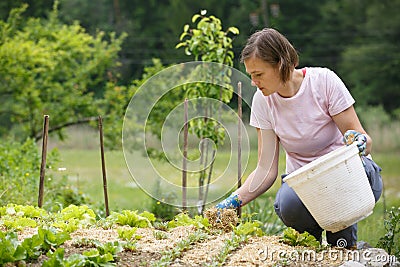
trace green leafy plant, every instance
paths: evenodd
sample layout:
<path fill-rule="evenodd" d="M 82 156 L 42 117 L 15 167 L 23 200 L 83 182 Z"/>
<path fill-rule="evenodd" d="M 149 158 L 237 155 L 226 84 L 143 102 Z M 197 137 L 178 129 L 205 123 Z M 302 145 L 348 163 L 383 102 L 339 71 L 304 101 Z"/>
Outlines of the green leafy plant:
<path fill-rule="evenodd" d="M 27 255 L 26 258 L 28 260 L 35 260 L 41 255 L 46 253 L 51 250 L 54 250 L 64 243 L 65 241 L 70 240 L 70 235 L 65 232 L 59 232 L 53 228 L 47 229 L 39 228 L 37 234 L 29 238 L 27 238 L 21 243 L 21 247 L 25 249 Z"/>
<path fill-rule="evenodd" d="M 260 227 L 261 223 L 258 221 L 246 221 L 248 222 L 241 223 L 236 227 L 233 228 L 233 233 L 234 231 L 235 235 L 242 236 L 250 236 L 254 235 L 257 236 L 261 236 L 264 234 L 261 228 Z"/>
<path fill-rule="evenodd" d="M 273 206 L 273 201 L 271 198 L 259 197 L 245 206 L 242 210 L 242 221 L 244 220 L 253 221 L 257 221 L 262 222 L 260 226 L 264 233 L 271 235 L 276 235 L 281 233 L 286 227 L 275 213 Z"/>
<path fill-rule="evenodd" d="M 233 228 L 233 232 L 230 239 L 229 238 L 224 241 L 224 245 L 219 254 L 213 257 L 212 261 L 206 266 L 222 266 L 228 257 L 230 252 L 238 248 L 242 243 L 247 242 L 248 238 L 252 236 L 262 236 L 263 232 L 260 226 L 260 222 L 254 221 L 247 221 L 241 223 L 237 226 Z"/>
<path fill-rule="evenodd" d="M 182 253 L 190 248 L 190 246 L 198 242 L 204 241 L 208 238 L 207 234 L 200 230 L 199 230 L 192 234 L 191 234 L 186 238 L 178 242 L 174 245 L 173 249 L 162 252 L 162 255 L 160 259 L 152 264 L 152 266 L 158 266 L 156 267 L 166 266 L 170 266 L 173 261 L 174 260 L 182 255 Z"/>
<path fill-rule="evenodd" d="M 77 206 L 71 205 L 58 212 L 47 212 L 46 210 L 36 207 L 28 205 L 24 206 L 25 205 L 8 204 L 9 205 L 0 208 L 0 225 L 2 225 L 8 229 L 13 230 L 21 230 L 27 227 L 53 227 L 70 233 L 80 228 L 84 228 L 96 224 L 96 213 L 85 205 Z"/>
<path fill-rule="evenodd" d="M 167 231 L 169 229 L 168 227 L 168 223 L 170 222 L 164 221 L 162 222 L 155 222 L 153 226 L 154 226 L 155 229 L 163 231 Z"/>
<path fill-rule="evenodd" d="M 48 214 L 45 210 L 31 206 L 27 205 L 27 206 L 13 204 L 11 203 L 6 206 L 0 208 L 0 225 L 6 226 L 6 229 L 19 231 L 27 227 L 36 227 L 42 218 L 47 218 Z"/>
<path fill-rule="evenodd" d="M 71 255 L 67 258 L 64 258 L 64 254 L 65 252 L 63 248 L 59 248 L 53 252 L 46 253 L 49 259 L 43 262 L 42 266 L 46 267 L 61 266 L 65 267 L 80 266 L 103 266 L 101 267 L 115 266 L 116 257 L 117 258 L 119 253 L 123 251 L 123 245 L 117 241 L 113 242 L 108 242 L 103 244 L 97 241 L 93 241 L 96 246 L 96 248 L 86 251 L 81 254 L 75 254 Z"/>
<path fill-rule="evenodd" d="M 71 255 L 67 258 L 64 258 L 65 249 L 59 248 L 53 253 L 49 253 L 46 255 L 50 258 L 42 263 L 42 267 L 52 267 L 57 266 L 62 267 L 89 266 L 97 267 L 98 266 L 106 267 L 115 266 L 114 259 L 110 253 L 102 254 L 96 249 L 91 250 L 83 252 L 83 254 L 75 254 Z"/>
<path fill-rule="evenodd" d="M 206 265 L 208 266 L 222 266 L 228 257 L 230 252 L 233 251 L 239 247 L 241 243 L 245 242 L 247 239 L 247 237 L 233 234 L 231 238 L 224 241 L 224 245 L 223 247 L 217 255 L 213 257 L 212 262 Z"/>
<path fill-rule="evenodd" d="M 122 226 L 127 225 L 133 227 L 137 227 L 141 228 L 152 227 L 152 222 L 156 221 L 155 215 L 151 213 L 146 211 L 139 214 L 138 211 L 123 210 L 123 211 L 119 213 L 115 212 L 112 212 L 110 216 L 106 218 L 106 221 L 118 224 Z"/>
<path fill-rule="evenodd" d="M 33 228 L 37 226 L 37 222 L 34 220 L 29 218 L 23 217 L 19 217 L 5 216 L 0 219 L 0 224 L 4 225 L 7 229 L 20 230 L 25 229 L 23 228 L 29 227 Z"/>
<path fill-rule="evenodd" d="M 19 245 L 17 233 L 13 232 L 4 232 L 0 231 L 0 265 L 2 266 L 7 263 L 12 262 L 16 262 L 21 261 L 26 259 L 26 254 L 27 254 L 25 249 Z"/>
<path fill-rule="evenodd" d="M 78 206 L 74 205 L 70 205 L 59 212 L 54 214 L 54 220 L 51 224 L 52 227 L 56 227 L 68 232 L 72 232 L 80 228 L 84 228 L 88 226 L 93 225 L 96 221 L 96 216 L 93 210 L 91 210 L 88 206 L 84 205 Z"/>
<path fill-rule="evenodd" d="M 167 239 L 168 237 L 166 233 L 162 231 L 156 230 L 153 233 L 154 237 L 158 240 Z"/>
<path fill-rule="evenodd" d="M 135 242 L 126 242 L 122 244 L 124 251 L 130 251 L 132 252 L 137 250 L 137 243 Z"/>
<path fill-rule="evenodd" d="M 10 203 L 6 206 L 0 207 L 0 215 L 3 216 L 8 215 L 13 216 L 11 215 L 19 216 L 23 216 L 29 218 L 41 218 L 48 215 L 47 211 L 41 208 L 36 207 L 29 205 L 19 205 L 11 203 Z"/>
<path fill-rule="evenodd" d="M 48 252 L 47 255 L 48 259 L 43 262 L 42 266 L 45 267 L 49 267 L 74 266 L 74 265 L 73 264 L 69 262 L 67 263 L 64 259 L 64 255 L 65 251 L 64 248 L 58 248 L 53 252 Z M 80 265 L 75 265 L 75 266 L 79 266 Z"/>
<path fill-rule="evenodd" d="M 83 247 L 96 247 L 96 240 L 88 238 L 84 237 L 86 238 L 82 238 L 74 240 L 72 244 L 73 246 L 78 248 Z"/>
<path fill-rule="evenodd" d="M 116 258 L 118 254 L 119 253 L 123 251 L 123 247 L 122 243 L 118 242 L 118 241 L 102 243 L 98 241 L 96 243 L 95 241 L 96 247 L 96 248 L 99 252 L 101 256 L 102 255 L 109 254 L 113 256 L 113 258 Z"/>
<path fill-rule="evenodd" d="M 113 256 L 109 253 L 102 253 L 97 249 L 91 249 L 93 250 L 85 251 L 82 255 L 76 254 L 79 255 L 78 258 L 83 258 L 84 262 L 85 260 L 85 265 L 83 266 L 115 266 L 115 263 L 112 263 L 114 260 Z"/>
<path fill-rule="evenodd" d="M 239 30 L 235 27 L 230 27 L 225 31 L 222 30 L 222 21 L 214 16 L 206 16 L 207 11 L 203 10 L 200 14 L 195 14 L 192 18 L 192 23 L 197 22 L 197 27 L 191 29 L 190 25 L 186 24 L 180 37 L 181 42 L 176 45 L 176 48 L 184 47 L 186 55 L 193 55 L 195 60 L 200 60 L 210 62 L 216 62 L 229 65 L 233 65 L 234 54 L 231 50 L 233 40 L 227 35 L 230 33 L 235 35 L 239 34 Z"/>
<path fill-rule="evenodd" d="M 73 218 L 78 220 L 85 224 L 85 223 L 90 224 L 94 223 L 96 216 L 93 210 L 91 210 L 88 206 L 84 205 L 77 206 L 75 205 L 69 205 L 69 206 L 65 208 L 58 213 L 60 219 L 67 221 Z"/>
<path fill-rule="evenodd" d="M 22 242 L 19 242 L 17 234 L 14 232 L 0 232 L 0 265 L 2 266 L 6 263 L 12 263 L 22 261 L 31 261 L 36 260 L 39 256 L 48 252 L 49 251 L 54 251 L 67 240 L 71 239 L 70 238 L 69 234 L 64 232 L 58 232 L 54 229 L 47 229 L 39 228 L 38 233 L 29 238 L 24 239 Z"/>
<path fill-rule="evenodd" d="M 119 238 L 126 241 L 137 240 L 142 238 L 142 236 L 140 235 L 135 234 L 137 230 L 137 228 L 135 227 L 121 227 L 117 229 L 117 231 Z"/>
<path fill-rule="evenodd" d="M 300 246 L 311 247 L 318 250 L 322 248 L 322 246 L 320 242 L 312 235 L 311 235 L 307 232 L 300 233 L 294 229 L 290 227 L 289 227 L 283 231 L 283 235 L 281 239 L 281 242 L 285 243 L 292 246 Z"/>
<path fill-rule="evenodd" d="M 386 250 L 389 254 L 393 254 L 398 258 L 400 258 L 400 245 L 399 247 L 400 241 L 400 207 L 392 207 L 387 213 L 387 217 L 384 222 L 386 233 L 383 237 L 381 237 L 376 246 Z"/>
<path fill-rule="evenodd" d="M 174 228 L 180 226 L 194 226 L 198 229 L 208 229 L 210 225 L 208 219 L 202 216 L 198 215 L 197 215 L 193 218 L 192 218 L 186 213 L 180 213 L 174 217 L 174 219 L 169 222 L 168 223 L 168 228 Z"/>

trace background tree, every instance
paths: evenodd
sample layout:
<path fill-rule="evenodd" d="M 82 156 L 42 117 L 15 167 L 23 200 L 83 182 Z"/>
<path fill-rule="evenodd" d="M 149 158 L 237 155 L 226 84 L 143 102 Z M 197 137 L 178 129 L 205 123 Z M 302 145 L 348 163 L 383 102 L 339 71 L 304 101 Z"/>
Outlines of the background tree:
<path fill-rule="evenodd" d="M 195 61 L 214 62 L 229 66 L 233 66 L 234 54 L 232 50 L 232 39 L 230 35 L 235 35 L 239 34 L 239 30 L 234 27 L 229 27 L 225 32 L 222 28 L 221 20 L 214 16 L 206 16 L 206 11 L 204 10 L 199 14 L 195 14 L 192 18 L 192 23 L 197 23 L 196 27 L 192 28 L 186 24 L 180 38 L 181 42 L 175 48 L 183 47 L 186 55 L 193 56 Z M 207 101 L 199 107 L 205 111 L 206 116 L 200 118 L 196 118 L 189 121 L 189 131 L 197 136 L 200 141 L 200 163 L 201 165 L 199 175 L 199 213 L 203 212 L 207 196 L 208 188 L 212 174 L 212 168 L 216 151 L 219 145 L 223 143 L 225 138 L 225 129 L 214 119 L 217 115 L 212 106 Z M 190 84 L 184 87 L 188 99 L 205 97 L 206 98 L 212 98 L 221 101 L 223 103 L 229 103 L 233 94 L 232 88 L 223 88 L 217 85 L 217 80 L 213 83 L 200 83 Z M 207 139 L 213 140 L 213 144 L 211 156 L 209 156 L 209 148 L 203 141 Z M 216 71 L 211 68 L 209 70 L 211 82 L 216 75 Z M 229 73 L 223 73 L 222 76 L 229 80 Z"/>
<path fill-rule="evenodd" d="M 129 35 L 121 45 L 121 49 L 118 53 L 121 64 L 117 70 L 120 76 L 114 75 L 115 84 L 128 87 L 133 79 L 140 79 L 145 66 L 153 65 L 152 58 L 159 58 L 166 65 L 187 61 L 187 57 L 174 48 L 179 39 L 182 27 L 190 19 L 193 14 L 205 9 L 229 25 L 234 25 L 242 33 L 236 37 L 231 50 L 235 53 L 234 67 L 244 71 L 243 64 L 238 63 L 238 56 L 249 35 L 255 31 L 267 26 L 277 28 L 291 40 L 300 53 L 300 66 L 323 66 L 328 67 L 339 73 L 360 104 L 384 105 L 386 110 L 394 113 L 400 105 L 395 101 L 398 81 L 396 75 L 399 71 L 396 57 L 399 46 L 398 19 L 393 12 L 398 9 L 400 0 L 366 2 L 362 0 L 315 1 L 275 0 L 241 0 L 232 2 L 228 0 L 212 0 L 197 2 L 178 0 L 159 1 L 119 0 L 112 1 L 104 0 L 92 1 L 60 0 L 59 16 L 60 21 L 69 25 L 78 20 L 87 33 L 95 37 L 98 31 L 113 31 L 119 34 L 126 31 Z M 24 3 L 30 4 L 25 12 L 20 15 L 25 22 L 30 17 L 46 18 L 47 14 L 51 11 L 52 1 L 46 0 L 3 0 L 0 4 L 0 16 L 4 20 L 12 8 Z M 90 89 L 97 96 L 104 94 L 104 86 L 94 86 Z M 7 116 L 2 114 L 3 126 L 7 123 Z M 103 40 L 111 41 L 110 36 L 104 35 Z M 369 79 L 374 72 L 374 80 Z M 371 64 L 372 60 L 380 64 Z M 235 106 L 234 100 L 230 105 Z"/>
<path fill-rule="evenodd" d="M 343 58 L 340 71 L 348 82 L 356 99 L 363 105 L 382 105 L 388 113 L 400 113 L 400 108 L 398 99 L 400 98 L 400 78 L 398 74 L 400 70 L 400 56 L 399 52 L 400 36 L 400 19 L 395 19 L 400 8 L 400 1 L 374 1 L 369 2 L 363 9 L 364 13 L 365 23 L 357 25 L 359 34 L 353 41 L 343 52 Z"/>
<path fill-rule="evenodd" d="M 62 135 L 62 129 L 67 126 L 89 121 L 98 115 L 98 101 L 95 88 L 103 88 L 112 75 L 113 70 L 118 64 L 116 60 L 124 36 L 117 37 L 112 32 L 108 37 L 110 41 L 105 41 L 105 32 L 98 32 L 94 37 L 86 33 L 84 29 L 77 24 L 67 25 L 60 23 L 57 17 L 57 8 L 53 11 L 48 19 L 29 19 L 25 22 L 20 19 L 22 12 L 26 9 L 26 5 L 21 8 L 12 10 L 8 21 L 0 21 L 0 26 L 2 30 L 0 37 L 0 95 L 2 99 L 2 106 L 0 110 L 2 124 L 0 128 L 2 133 L 11 134 L 22 141 L 28 137 L 35 138 L 40 138 L 42 127 L 43 114 L 49 114 L 51 119 L 50 131 L 54 131 Z"/>
<path fill-rule="evenodd" d="M 26 17 L 43 17 L 47 16 L 53 5 L 54 1 L 55 0 L 2 0 L 4 1 L 0 1 L 0 20 L 4 20 L 8 17 L 9 13 L 12 9 L 17 8 L 23 5 L 23 4 L 27 4 L 27 6 L 26 11 L 25 11 L 23 16 Z"/>

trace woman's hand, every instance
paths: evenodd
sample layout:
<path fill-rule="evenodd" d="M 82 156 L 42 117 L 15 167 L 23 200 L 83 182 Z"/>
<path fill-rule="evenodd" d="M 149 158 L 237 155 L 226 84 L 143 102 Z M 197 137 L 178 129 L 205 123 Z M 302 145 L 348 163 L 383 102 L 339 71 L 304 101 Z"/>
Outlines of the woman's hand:
<path fill-rule="evenodd" d="M 365 156 L 371 153 L 372 147 L 372 140 L 370 136 L 366 132 L 363 128 L 361 124 L 355 111 L 353 105 L 347 109 L 331 117 L 332 118 L 343 135 L 343 141 L 348 145 L 356 141 L 360 152 L 360 155 Z"/>
<path fill-rule="evenodd" d="M 343 137 L 344 142 L 346 145 L 350 145 L 355 142 L 356 142 L 358 148 L 360 153 L 360 155 L 364 156 L 366 154 L 367 138 L 365 135 L 361 133 L 354 130 L 349 130 L 347 131 L 346 131 Z"/>
<path fill-rule="evenodd" d="M 235 193 L 232 193 L 229 197 L 217 204 L 216 207 L 218 209 L 233 209 L 237 208 L 241 206 L 242 202 L 239 197 L 239 194 Z"/>

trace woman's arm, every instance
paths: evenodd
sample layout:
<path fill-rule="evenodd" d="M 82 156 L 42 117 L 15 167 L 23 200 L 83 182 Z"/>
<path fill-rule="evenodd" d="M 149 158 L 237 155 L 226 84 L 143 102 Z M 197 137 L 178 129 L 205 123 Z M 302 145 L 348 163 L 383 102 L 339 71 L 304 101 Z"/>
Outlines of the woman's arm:
<path fill-rule="evenodd" d="M 273 130 L 262 130 L 257 128 L 258 140 L 258 161 L 256 169 L 251 173 L 241 187 L 235 191 L 239 196 L 242 206 L 246 204 L 260 195 L 269 189 L 273 184 L 278 174 L 279 146 L 278 138 L 277 137 Z"/>
<path fill-rule="evenodd" d="M 332 118 L 343 135 L 346 131 L 350 130 L 354 130 L 366 136 L 367 140 L 365 155 L 367 155 L 371 152 L 372 146 L 372 140 L 371 138 L 366 132 L 363 128 L 355 111 L 353 106 L 352 106 L 341 112 L 336 115 L 332 116 Z"/>

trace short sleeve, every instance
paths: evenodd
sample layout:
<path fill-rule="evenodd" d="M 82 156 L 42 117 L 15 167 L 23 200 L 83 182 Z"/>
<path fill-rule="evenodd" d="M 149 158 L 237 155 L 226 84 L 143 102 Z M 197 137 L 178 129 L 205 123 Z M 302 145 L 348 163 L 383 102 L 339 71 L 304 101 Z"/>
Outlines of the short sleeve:
<path fill-rule="evenodd" d="M 330 116 L 334 116 L 352 106 L 355 102 L 354 98 L 353 98 L 345 85 L 341 79 L 332 71 L 328 69 L 327 76 L 327 91 L 328 111 Z"/>
<path fill-rule="evenodd" d="M 273 127 L 271 121 L 271 113 L 269 110 L 269 106 L 267 101 L 263 94 L 262 95 L 261 91 L 257 90 L 254 95 L 253 97 L 251 110 L 250 121 L 250 125 L 257 128 L 264 129 L 273 129 Z"/>

